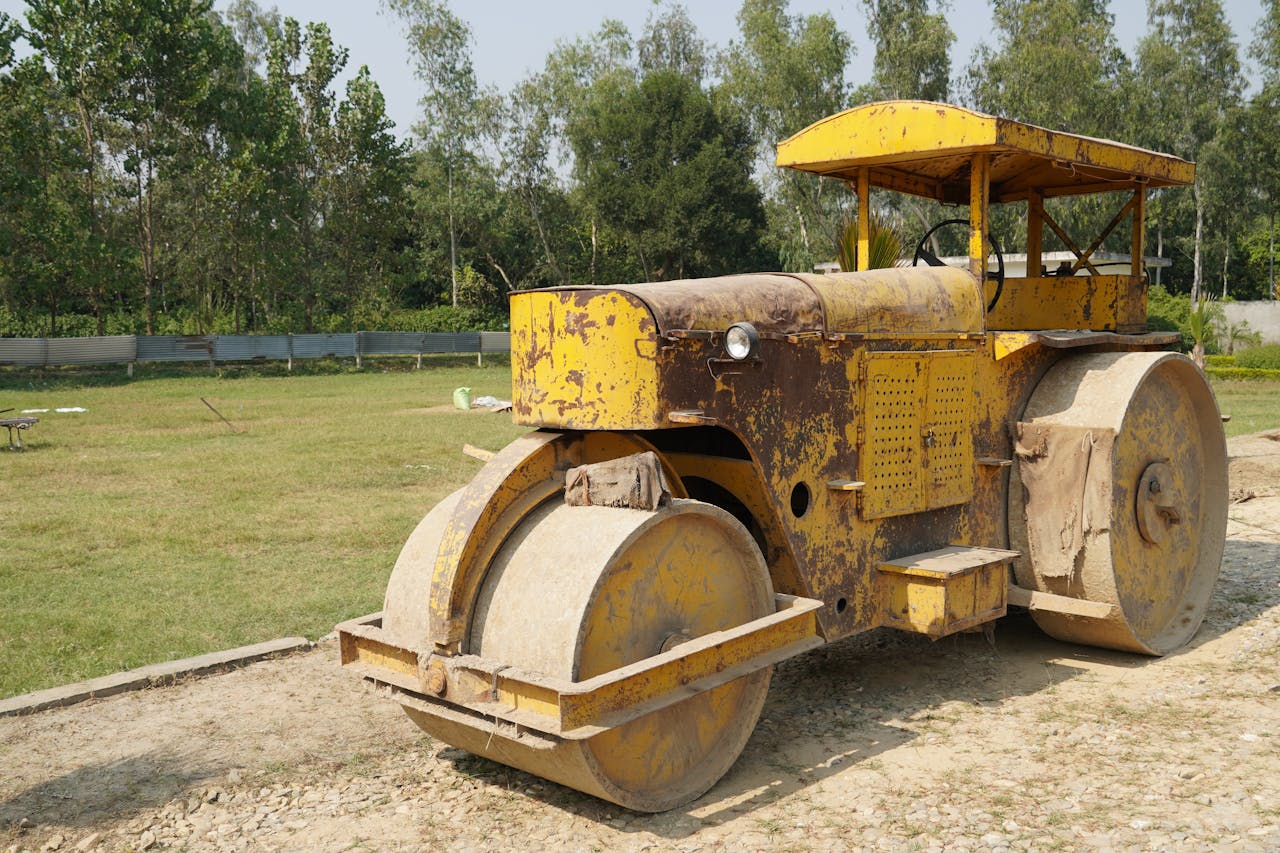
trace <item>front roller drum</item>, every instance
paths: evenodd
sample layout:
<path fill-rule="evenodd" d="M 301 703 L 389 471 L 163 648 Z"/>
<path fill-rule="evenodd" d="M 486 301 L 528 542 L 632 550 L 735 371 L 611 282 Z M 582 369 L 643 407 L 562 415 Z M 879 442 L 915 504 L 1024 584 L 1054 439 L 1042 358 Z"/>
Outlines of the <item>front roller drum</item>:
<path fill-rule="evenodd" d="M 1037 625 L 1057 639 L 1160 656 L 1188 642 L 1204 618 L 1223 555 L 1227 509 L 1227 457 L 1219 410 L 1203 373 L 1183 354 L 1160 352 L 1106 352 L 1071 356 L 1054 366 L 1034 390 L 1018 428 L 1018 469 L 1023 487 L 1010 489 L 1010 543 L 1030 557 L 1015 563 L 1016 580 L 1022 587 L 1112 605 L 1107 617 L 1032 610 Z"/>
<path fill-rule="evenodd" d="M 691 639 L 743 624 L 774 612 L 774 600 L 767 567 L 748 531 L 728 513 L 701 501 L 677 500 L 655 512 L 603 507 L 572 507 L 553 500 L 534 511 L 516 527 L 497 554 L 480 591 L 467 642 L 467 652 L 514 667 L 577 682 L 653 656 Z M 638 811 L 662 811 L 687 803 L 704 793 L 728 770 L 745 746 L 763 707 L 772 669 L 768 667 L 586 739 L 554 741 L 516 737 L 487 722 L 405 706 L 410 717 L 432 737 Z M 384 620 L 389 632 L 418 618 L 391 594 L 389 587 Z"/>

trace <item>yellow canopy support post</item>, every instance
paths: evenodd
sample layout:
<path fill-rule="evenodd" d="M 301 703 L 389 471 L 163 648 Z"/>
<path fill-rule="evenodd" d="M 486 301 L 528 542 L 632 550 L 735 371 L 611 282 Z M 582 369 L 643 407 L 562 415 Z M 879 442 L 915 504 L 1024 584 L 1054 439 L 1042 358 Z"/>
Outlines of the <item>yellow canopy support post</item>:
<path fill-rule="evenodd" d="M 969 249 L 969 269 L 978 279 L 980 284 L 986 281 L 986 277 L 989 251 L 987 244 L 988 227 L 987 222 L 989 184 L 990 155 L 985 152 L 974 153 L 971 160 L 970 177 L 970 197 L 969 218 L 970 226 Z"/>
<path fill-rule="evenodd" d="M 858 170 L 856 188 L 857 186 L 857 267 L 858 271 L 870 270 L 870 168 L 863 168 Z"/>
<path fill-rule="evenodd" d="M 1043 247 L 1043 198 L 1038 192 L 1029 192 L 1027 200 L 1027 217 L 1026 276 L 1039 276 L 1043 265 L 1042 259 Z"/>
<path fill-rule="evenodd" d="M 1131 253 L 1131 275 L 1140 278 L 1145 275 L 1145 213 L 1146 209 L 1145 188 L 1141 186 L 1134 189 Z"/>

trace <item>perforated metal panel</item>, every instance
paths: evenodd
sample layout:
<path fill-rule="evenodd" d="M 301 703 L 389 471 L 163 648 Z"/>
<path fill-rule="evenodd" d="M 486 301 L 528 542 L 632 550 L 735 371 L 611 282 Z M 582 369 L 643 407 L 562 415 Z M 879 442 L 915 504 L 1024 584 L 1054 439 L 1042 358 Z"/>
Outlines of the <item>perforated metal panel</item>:
<path fill-rule="evenodd" d="M 861 410 L 864 418 L 859 456 L 859 479 L 866 483 L 860 494 L 860 513 L 865 518 L 888 517 L 961 503 L 971 497 L 973 477 L 972 415 L 973 405 L 973 354 L 967 351 L 873 352 L 864 357 Z"/>
<path fill-rule="evenodd" d="M 925 465 L 925 506 L 931 509 L 965 502 L 972 495 L 974 471 L 972 428 L 972 415 L 975 402 L 973 387 L 974 366 L 972 353 L 967 352 L 938 352 L 930 355 L 928 366 L 928 387 L 926 421 L 924 427 Z"/>
<path fill-rule="evenodd" d="M 924 402 L 926 357 L 917 353 L 875 353 L 866 356 L 864 379 L 864 422 L 863 445 L 859 455 L 860 479 L 866 483 L 861 495 L 861 512 L 866 519 L 916 512 L 920 507 L 922 472 L 921 416 Z"/>

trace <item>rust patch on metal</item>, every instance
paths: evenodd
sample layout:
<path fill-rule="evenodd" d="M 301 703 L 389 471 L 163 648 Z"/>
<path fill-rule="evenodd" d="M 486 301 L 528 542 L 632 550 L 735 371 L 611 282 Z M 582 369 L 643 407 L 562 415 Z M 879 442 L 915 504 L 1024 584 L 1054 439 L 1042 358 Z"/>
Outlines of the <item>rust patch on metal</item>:
<path fill-rule="evenodd" d="M 649 308 L 660 334 L 675 330 L 700 330 L 721 331 L 736 322 L 749 321 L 763 333 L 793 334 L 823 330 L 823 311 L 819 299 L 800 279 L 782 274 L 753 274 L 714 278 L 625 285 L 614 288 L 640 300 Z"/>

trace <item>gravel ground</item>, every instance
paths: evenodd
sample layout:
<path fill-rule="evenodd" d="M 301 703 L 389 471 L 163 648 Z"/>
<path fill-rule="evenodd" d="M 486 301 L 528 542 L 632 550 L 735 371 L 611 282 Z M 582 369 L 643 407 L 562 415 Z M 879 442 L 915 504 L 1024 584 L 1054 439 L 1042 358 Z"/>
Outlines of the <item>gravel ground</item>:
<path fill-rule="evenodd" d="M 1231 441 L 1233 503 L 1223 570 L 1206 623 L 1188 648 L 1158 660 L 1062 644 L 1042 636 L 1026 616 L 1010 616 L 997 627 L 994 648 L 976 633 L 938 641 L 882 630 L 827 646 L 778 667 L 760 725 L 739 762 L 709 794 L 687 808 L 661 815 L 638 815 L 429 740 L 390 703 L 336 670 L 336 644 L 213 677 L 23 717 L 0 719 L 0 850 L 337 850 L 352 849 L 785 850 L 970 850 L 1091 849 L 1280 851 L 1280 441 L 1251 436 Z"/>

